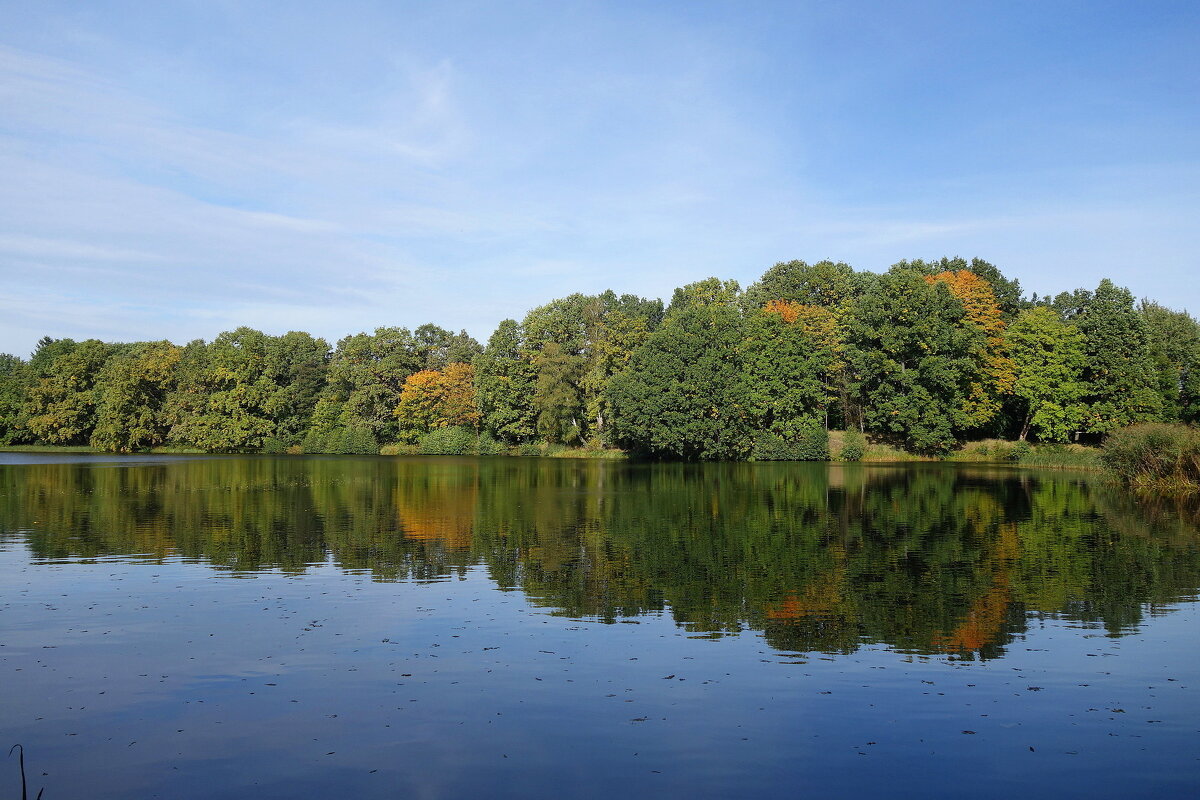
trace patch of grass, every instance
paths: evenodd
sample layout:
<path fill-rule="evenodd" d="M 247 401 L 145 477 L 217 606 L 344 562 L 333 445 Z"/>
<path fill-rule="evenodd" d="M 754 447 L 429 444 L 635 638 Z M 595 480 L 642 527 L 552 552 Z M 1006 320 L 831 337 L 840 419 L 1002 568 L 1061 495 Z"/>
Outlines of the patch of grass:
<path fill-rule="evenodd" d="M 966 443 L 945 458 L 949 461 L 976 463 L 1008 463 L 1041 468 L 1100 470 L 1099 449 L 1076 444 L 1035 444 L 1024 441 L 1010 441 L 998 439 L 987 439 Z"/>

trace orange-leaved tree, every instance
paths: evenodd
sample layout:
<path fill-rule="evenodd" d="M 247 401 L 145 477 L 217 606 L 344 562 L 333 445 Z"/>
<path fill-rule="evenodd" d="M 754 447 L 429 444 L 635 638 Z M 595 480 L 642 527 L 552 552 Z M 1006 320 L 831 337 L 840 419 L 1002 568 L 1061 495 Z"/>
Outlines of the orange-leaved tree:
<path fill-rule="evenodd" d="M 925 278 L 929 283 L 942 282 L 965 308 L 965 321 L 982 331 L 985 336 L 983 348 L 978 354 L 980 372 L 978 380 L 972 382 L 971 393 L 964 405 L 963 412 L 972 425 L 981 426 L 990 421 L 1000 410 L 1002 396 L 1011 393 L 1015 378 L 1015 369 L 1012 359 L 1007 355 L 1004 336 L 1005 324 L 1000 306 L 991 284 L 971 271 L 960 270 L 942 272 Z"/>
<path fill-rule="evenodd" d="M 479 416 L 475 401 L 474 370 L 471 365 L 463 363 L 451 363 L 441 370 L 424 370 L 410 375 L 406 380 L 394 413 L 398 419 L 401 439 L 412 442 L 433 429 L 454 426 L 478 428 Z"/>

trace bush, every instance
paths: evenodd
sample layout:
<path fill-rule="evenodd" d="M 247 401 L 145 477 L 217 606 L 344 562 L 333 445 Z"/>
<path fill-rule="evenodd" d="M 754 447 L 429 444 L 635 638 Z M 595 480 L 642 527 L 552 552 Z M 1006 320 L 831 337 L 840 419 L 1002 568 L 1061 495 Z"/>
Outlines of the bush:
<path fill-rule="evenodd" d="M 344 430 L 339 453 L 351 455 L 377 455 L 379 451 L 379 446 L 374 434 L 367 428 L 348 428 Z"/>
<path fill-rule="evenodd" d="M 309 430 L 304 437 L 301 443 L 301 447 L 304 453 L 322 453 L 327 452 L 326 445 L 327 433 L 314 428 Z"/>
<path fill-rule="evenodd" d="M 842 461 L 855 462 L 863 460 L 866 450 L 866 442 L 864 436 L 860 433 L 856 431 L 848 431 L 843 440 L 843 445 L 839 456 Z"/>
<path fill-rule="evenodd" d="M 756 435 L 752 449 L 753 460 L 768 461 L 824 461 L 829 459 L 828 433 L 823 427 L 812 426 L 807 428 L 796 438 L 790 440 L 772 431 L 761 431 Z"/>
<path fill-rule="evenodd" d="M 477 437 L 473 431 L 465 427 L 455 426 L 436 429 L 421 436 L 418 442 L 418 450 L 421 454 L 430 455 L 463 455 L 474 454 L 477 450 Z"/>
<path fill-rule="evenodd" d="M 281 439 L 274 437 L 264 437 L 260 450 L 263 454 L 284 454 L 287 450 L 288 444 Z"/>
<path fill-rule="evenodd" d="M 484 456 L 501 455 L 506 452 L 505 445 L 486 433 L 479 434 L 477 448 L 478 454 Z"/>
<path fill-rule="evenodd" d="M 1101 454 L 1101 462 L 1122 481 L 1143 488 L 1179 492 L 1200 490 L 1200 430 L 1187 425 L 1151 423 L 1131 426 L 1112 432 L 1104 441 Z"/>
<path fill-rule="evenodd" d="M 324 430 L 311 429 L 305 436 L 301 444 L 302 452 L 307 453 L 316 453 L 350 455 L 379 454 L 379 445 L 373 433 L 365 427 L 348 428 L 337 427 Z"/>
<path fill-rule="evenodd" d="M 1008 451 L 1006 455 L 1007 460 L 1015 462 L 1021 462 L 1029 458 L 1033 451 L 1032 445 L 1027 441 L 1016 441 Z"/>

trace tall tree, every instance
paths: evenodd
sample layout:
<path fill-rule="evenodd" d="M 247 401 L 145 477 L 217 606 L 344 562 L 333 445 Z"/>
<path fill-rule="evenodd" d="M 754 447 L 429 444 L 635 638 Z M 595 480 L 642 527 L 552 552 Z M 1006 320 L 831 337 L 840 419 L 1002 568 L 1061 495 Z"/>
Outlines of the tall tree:
<path fill-rule="evenodd" d="M 97 422 L 89 440 L 92 446 L 111 451 L 128 452 L 164 444 L 170 431 L 170 423 L 164 411 L 166 400 L 175 387 L 178 367 L 183 349 L 167 341 L 137 343 L 109 359 L 97 377 L 98 393 Z"/>
<path fill-rule="evenodd" d="M 926 261 L 918 259 L 912 261 L 902 260 L 893 268 L 909 269 L 931 276 L 940 273 L 956 273 L 965 271 L 976 275 L 990 286 L 1005 321 L 1011 321 L 1026 303 L 1018 280 L 1006 278 L 996 266 L 982 259 L 973 258 L 969 261 L 957 256 L 952 258 L 944 257 L 936 261 Z"/>
<path fill-rule="evenodd" d="M 27 434 L 23 427 L 22 412 L 25 399 L 27 375 L 27 365 L 21 358 L 4 352 L 0 357 L 0 445 L 19 444 Z"/>
<path fill-rule="evenodd" d="M 1084 337 L 1087 359 L 1084 377 L 1088 384 L 1087 402 L 1089 407 L 1084 429 L 1091 434 L 1103 434 L 1132 423 L 1157 419 L 1162 412 L 1162 401 L 1156 389 L 1157 375 L 1151 355 L 1149 334 L 1145 320 L 1136 311 L 1132 295 L 1128 289 L 1115 286 L 1110 279 L 1103 279 L 1075 320 Z"/>
<path fill-rule="evenodd" d="M 985 347 L 985 333 L 967 321 L 963 305 L 942 282 L 928 283 L 920 272 L 900 266 L 872 281 L 868 290 L 857 299 L 848 318 L 847 356 L 850 386 L 866 429 L 899 437 L 909 449 L 920 452 L 944 452 L 955 444 L 957 433 L 974 425 L 966 412 L 974 385 L 981 377 L 979 354 Z"/>
<path fill-rule="evenodd" d="M 271 436 L 284 445 L 298 445 L 310 425 L 315 406 L 326 386 L 330 349 L 328 343 L 305 332 L 292 331 L 277 337 L 268 337 L 265 343 L 263 374 L 274 386 L 263 407 L 275 425 Z"/>
<path fill-rule="evenodd" d="M 613 412 L 614 440 L 621 446 L 650 455 L 691 459 L 730 459 L 744 456 L 749 451 L 749 438 L 742 408 L 738 405 L 737 390 L 740 367 L 736 354 L 743 337 L 736 285 L 711 279 L 677 289 L 670 308 L 661 326 L 632 354 L 626 368 L 609 382 L 607 393 Z"/>
<path fill-rule="evenodd" d="M 477 341 L 467 334 L 465 330 L 455 334 L 432 323 L 427 323 L 415 329 L 413 336 L 417 356 L 425 370 L 440 370 L 452 363 L 470 363 L 482 349 Z"/>
<path fill-rule="evenodd" d="M 427 354 L 422 354 L 420 347 L 408 329 L 393 327 L 379 327 L 372 333 L 361 333 L 346 337 L 339 341 L 331 359 L 328 371 L 328 392 L 333 400 L 341 403 L 342 426 L 353 429 L 366 428 L 379 442 L 397 441 L 397 420 L 393 413 L 408 376 L 424 368 Z"/>
<path fill-rule="evenodd" d="M 770 301 L 779 300 L 832 309 L 842 309 L 858 294 L 862 287 L 861 279 L 850 266 L 842 262 L 822 261 L 810 265 L 803 261 L 794 260 L 776 264 L 746 290 L 743 300 L 747 313 L 763 308 Z"/>
<path fill-rule="evenodd" d="M 480 421 L 475 399 L 474 370 L 470 364 L 450 363 L 442 370 L 426 370 L 415 373 L 407 378 L 400 400 L 394 412 L 398 419 L 402 441 L 415 442 L 419 436 L 438 428 L 457 426 L 477 428 Z"/>
<path fill-rule="evenodd" d="M 746 317 L 739 354 L 742 365 L 739 396 L 751 423 L 757 430 L 769 432 L 786 440 L 796 440 L 814 426 L 827 427 L 829 410 L 837 397 L 837 379 L 841 371 L 842 333 L 836 317 L 826 308 L 785 301 L 772 301 Z"/>
<path fill-rule="evenodd" d="M 1185 311 L 1175 311 L 1154 302 L 1142 301 L 1139 310 L 1146 323 L 1150 339 L 1151 356 L 1158 376 L 1157 389 L 1161 399 L 1164 420 L 1193 422 L 1200 418 L 1200 324 Z"/>
<path fill-rule="evenodd" d="M 98 394 L 96 379 L 105 362 L 121 348 L 92 339 L 77 343 L 70 339 L 54 340 L 46 338 L 41 341 L 30 362 L 31 379 L 28 385 L 24 424 L 38 440 L 51 444 L 86 444 L 95 426 Z"/>
<path fill-rule="evenodd" d="M 192 342 L 181 355 L 177 388 L 167 400 L 165 412 L 171 426 L 170 440 L 209 451 L 257 450 L 277 429 L 267 404 L 278 387 L 266 374 L 267 336 L 260 331 L 243 326 L 235 330 L 221 333 L 207 347 L 201 342 Z"/>
<path fill-rule="evenodd" d="M 487 432 L 508 443 L 520 443 L 532 439 L 535 433 L 535 416 L 532 401 L 536 380 L 536 372 L 528 356 L 521 327 L 516 320 L 503 320 L 490 338 L 485 349 L 474 361 L 477 404 L 481 426 Z"/>
<path fill-rule="evenodd" d="M 1016 401 L 1020 422 L 1019 438 L 1024 441 L 1031 432 L 1040 440 L 1050 442 L 1066 441 L 1072 432 L 1078 430 L 1087 410 L 1083 402 L 1088 386 L 1082 381 L 1086 357 L 1084 336 L 1074 324 L 1065 322 L 1049 307 L 1035 307 L 1021 312 L 1005 333 L 1008 350 L 1014 365 L 1014 380 L 1011 391 Z"/>
<path fill-rule="evenodd" d="M 970 394 L 963 408 L 969 427 L 980 428 L 987 424 L 1000 412 L 1003 397 L 1010 393 L 1014 377 L 1012 360 L 1005 353 L 1004 331 L 1006 326 L 1002 310 L 991 285 L 976 273 L 968 270 L 957 270 L 937 273 L 926 277 L 926 281 L 944 283 L 965 308 L 965 321 L 984 333 L 983 346 L 977 354 L 980 364 L 979 376 L 972 384 Z"/>

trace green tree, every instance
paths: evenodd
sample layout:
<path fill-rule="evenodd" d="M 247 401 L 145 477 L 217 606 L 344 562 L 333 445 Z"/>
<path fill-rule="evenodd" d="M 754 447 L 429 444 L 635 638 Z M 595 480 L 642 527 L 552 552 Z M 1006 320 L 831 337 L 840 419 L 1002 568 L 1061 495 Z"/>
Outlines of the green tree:
<path fill-rule="evenodd" d="M 736 395 L 741 366 L 736 356 L 743 337 L 736 285 L 711 279 L 676 290 L 672 304 L 661 326 L 631 355 L 628 365 L 609 382 L 607 393 L 613 412 L 614 440 L 621 446 L 650 455 L 691 459 L 726 459 L 743 457 L 749 452 L 749 433 Z"/>
<path fill-rule="evenodd" d="M 1193 422 L 1200 418 L 1200 324 L 1185 311 L 1175 311 L 1154 302 L 1143 301 L 1139 309 L 1149 332 L 1151 355 L 1158 378 L 1156 387 L 1161 399 L 1163 419 Z"/>
<path fill-rule="evenodd" d="M 557 342 L 551 341 L 544 344 L 532 361 L 537 375 L 533 403 L 536 419 L 536 429 L 539 437 L 548 442 L 567 444 L 579 444 L 584 438 L 584 409 L 585 403 L 581 382 L 586 366 L 585 358 L 581 355 L 572 354 Z"/>
<path fill-rule="evenodd" d="M 164 412 L 165 401 L 175 387 L 178 367 L 183 349 L 167 341 L 137 343 L 109 359 L 97 377 L 98 395 L 97 422 L 89 440 L 92 446 L 111 451 L 128 452 L 159 445 L 165 442 L 170 430 L 170 423 Z"/>
<path fill-rule="evenodd" d="M 969 261 L 957 256 L 952 258 L 944 257 L 936 261 L 927 262 L 919 259 L 911 261 L 901 261 L 894 267 L 915 270 L 931 277 L 939 273 L 968 271 L 983 279 L 990 285 L 1006 322 L 1011 321 L 1020 310 L 1027 305 L 1018 280 L 1008 278 L 994 265 L 982 259 L 973 258 Z"/>
<path fill-rule="evenodd" d="M 855 302 L 848 317 L 847 352 L 849 391 L 861 412 L 864 429 L 899 437 L 906 447 L 919 452 L 945 452 L 955 444 L 957 433 L 973 425 L 966 410 L 974 385 L 984 380 L 982 355 L 986 346 L 986 334 L 967 320 L 964 307 L 943 282 L 927 282 L 921 272 L 901 266 L 877 278 Z"/>
<path fill-rule="evenodd" d="M 421 369 L 430 370 L 441 370 L 451 363 L 471 363 L 474 358 L 482 349 L 477 341 L 467 334 L 465 330 L 455 334 L 432 323 L 427 323 L 413 330 L 413 338 L 417 356 L 421 363 Z"/>
<path fill-rule="evenodd" d="M 522 328 L 516 320 L 503 320 L 490 338 L 484 351 L 475 358 L 476 399 L 482 429 L 497 438 L 511 444 L 529 441 L 535 434 L 535 415 L 532 398 L 536 382 L 536 372 L 527 354 Z"/>
<path fill-rule="evenodd" d="M 27 365 L 21 358 L 4 352 L 0 357 L 0 445 L 17 444 L 24 440 L 26 433 L 23 426 L 22 413 L 26 393 Z"/>
<path fill-rule="evenodd" d="M 1104 278 L 1075 320 L 1084 337 L 1087 358 L 1084 377 L 1088 385 L 1087 397 L 1088 411 L 1084 430 L 1093 434 L 1102 434 L 1133 423 L 1158 419 L 1162 409 L 1162 400 L 1155 388 L 1158 378 L 1151 355 L 1149 333 L 1145 320 L 1137 313 L 1131 292 Z"/>
<path fill-rule="evenodd" d="M 209 451 L 257 450 L 277 429 L 268 404 L 279 387 L 266 373 L 268 337 L 260 331 L 243 326 L 233 331 L 223 332 L 207 345 L 200 341 L 190 343 L 181 354 L 177 387 L 165 404 L 165 415 L 171 425 L 170 440 Z"/>
<path fill-rule="evenodd" d="M 70 339 L 56 340 L 44 338 L 31 358 L 29 368 L 31 379 L 28 385 L 23 423 L 36 438 L 44 443 L 73 445 L 87 443 L 95 426 L 98 395 L 96 379 L 106 361 L 121 348 L 92 339 L 77 343 Z"/>
<path fill-rule="evenodd" d="M 1083 380 L 1083 371 L 1086 361 L 1085 342 L 1082 334 L 1073 324 L 1064 322 L 1051 308 L 1035 307 L 1021 312 L 1005 333 L 1007 349 L 1014 366 L 1015 379 L 1011 390 L 1017 404 L 1020 423 L 1019 440 L 1025 440 L 1032 431 L 1041 441 L 1056 442 L 1066 441 L 1072 431 L 1078 430 L 1086 411 L 1083 401 L 1087 388 Z"/>
<path fill-rule="evenodd" d="M 397 420 L 393 413 L 408 376 L 424 368 L 429 352 L 424 352 L 407 328 L 379 327 L 372 333 L 361 333 L 346 337 L 339 341 L 330 361 L 328 372 L 328 395 L 342 404 L 342 425 L 351 428 L 367 428 L 379 442 L 395 442 L 398 435 Z"/>
<path fill-rule="evenodd" d="M 293 331 L 277 337 L 268 337 L 265 343 L 263 374 L 274 386 L 264 405 L 264 410 L 274 422 L 274 430 L 271 435 L 286 445 L 298 445 L 310 426 L 314 408 L 326 386 L 330 349 L 326 341 L 304 332 Z"/>
<path fill-rule="evenodd" d="M 778 301 L 774 301 L 746 316 L 739 352 L 742 369 L 739 388 L 740 401 L 753 427 L 780 437 L 786 441 L 797 441 L 814 426 L 826 429 L 830 408 L 837 398 L 837 380 L 841 370 L 842 335 L 840 327 L 832 312 L 825 308 Z"/>
<path fill-rule="evenodd" d="M 841 262 L 821 261 L 811 265 L 803 261 L 794 260 L 776 264 L 746 290 L 743 301 L 747 314 L 763 307 L 770 301 L 779 300 L 834 309 L 843 309 L 858 293 L 863 285 L 860 276 L 848 265 Z"/>

